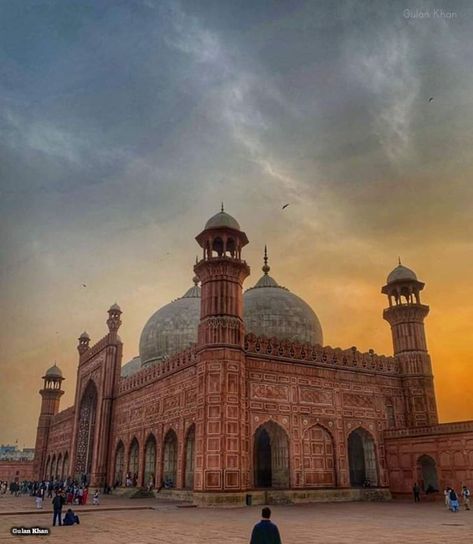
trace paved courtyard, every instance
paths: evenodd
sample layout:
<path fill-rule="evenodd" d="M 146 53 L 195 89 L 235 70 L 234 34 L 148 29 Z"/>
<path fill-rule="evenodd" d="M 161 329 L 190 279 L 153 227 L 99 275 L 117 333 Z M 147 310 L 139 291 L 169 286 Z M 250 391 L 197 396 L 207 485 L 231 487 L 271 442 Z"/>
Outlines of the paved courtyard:
<path fill-rule="evenodd" d="M 104 497 L 100 507 L 76 507 L 75 511 L 80 515 L 81 525 L 70 527 L 54 527 L 50 536 L 34 536 L 22 537 L 10 535 L 11 526 L 40 527 L 51 527 L 51 513 L 38 513 L 34 511 L 32 498 L 26 497 L 17 498 L 6 496 L 0 498 L 0 542 L 11 543 L 19 541 L 52 543 L 65 542 L 69 544 L 98 543 L 131 544 L 166 543 L 180 544 L 247 543 L 252 526 L 259 518 L 261 507 L 215 509 L 199 508 L 184 508 L 172 503 L 157 502 L 153 499 L 132 500 L 114 497 Z M 424 503 L 393 502 L 389 503 L 340 503 L 285 506 L 272 506 L 273 520 L 278 524 L 284 544 L 318 543 L 329 544 L 401 544 L 409 542 L 417 543 L 473 542 L 473 511 L 454 513 L 449 512 L 439 503 Z"/>

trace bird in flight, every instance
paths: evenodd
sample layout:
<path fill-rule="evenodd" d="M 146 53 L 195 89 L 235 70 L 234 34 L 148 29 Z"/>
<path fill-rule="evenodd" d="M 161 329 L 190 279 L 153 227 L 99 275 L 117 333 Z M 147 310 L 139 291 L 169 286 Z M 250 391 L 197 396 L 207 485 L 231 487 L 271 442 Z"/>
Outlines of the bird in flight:
<path fill-rule="evenodd" d="M 82 282 L 82 287 L 85 287 L 83 288 L 87 287 L 87 285 L 83 283 Z"/>
<path fill-rule="evenodd" d="M 283 210 L 289 206 L 289 203 L 285 204 L 282 206 L 282 208 Z"/>
<path fill-rule="evenodd" d="M 431 103 L 434 99 L 435 98 L 431 97 L 428 99 L 429 103 Z"/>

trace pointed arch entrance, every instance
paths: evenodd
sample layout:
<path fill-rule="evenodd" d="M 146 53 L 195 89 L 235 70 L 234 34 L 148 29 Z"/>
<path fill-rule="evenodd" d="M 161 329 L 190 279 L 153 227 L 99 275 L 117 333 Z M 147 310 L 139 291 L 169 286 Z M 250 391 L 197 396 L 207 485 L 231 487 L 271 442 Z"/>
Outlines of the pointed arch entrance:
<path fill-rule="evenodd" d="M 155 436 L 151 434 L 146 441 L 145 450 L 144 474 L 144 478 L 143 482 L 145 486 L 150 486 L 154 487 L 155 483 L 156 452 L 156 441 Z"/>
<path fill-rule="evenodd" d="M 66 450 L 66 452 L 63 459 L 63 466 L 62 470 L 64 478 L 67 479 L 69 476 L 69 460 L 68 453 Z"/>
<path fill-rule="evenodd" d="M 124 463 L 125 457 L 125 450 L 124 445 L 122 441 L 120 441 L 117 446 L 115 456 L 114 484 L 116 486 L 122 486 L 123 484 Z"/>
<path fill-rule="evenodd" d="M 163 480 L 166 487 L 176 487 L 177 469 L 177 438 L 176 434 L 173 430 L 169 430 L 165 438 L 164 442 L 163 465 Z"/>
<path fill-rule="evenodd" d="M 193 424 L 188 431 L 186 438 L 185 449 L 185 471 L 184 484 L 186 489 L 193 489 L 194 485 L 195 444 L 195 425 Z"/>
<path fill-rule="evenodd" d="M 93 381 L 90 381 L 85 390 L 80 403 L 79 414 L 79 422 L 77 443 L 75 460 L 75 475 L 77 480 L 89 482 L 92 469 L 95 434 L 95 426 L 97 407 L 97 400 L 98 396 L 96 387 Z"/>
<path fill-rule="evenodd" d="M 429 455 L 423 455 L 418 459 L 417 464 L 418 479 L 421 487 L 427 493 L 438 491 L 439 487 L 437 469 L 435 460 Z"/>
<path fill-rule="evenodd" d="M 334 450 L 333 440 L 331 434 L 325 428 L 320 425 L 315 425 L 307 430 L 304 434 L 303 439 L 303 461 L 304 487 L 336 487 L 336 480 Z"/>
<path fill-rule="evenodd" d="M 348 452 L 350 475 L 350 482 L 353 487 L 358 487 L 367 485 L 374 486 L 378 486 L 378 475 L 374 440 L 371 434 L 361 427 L 351 432 L 348 438 Z"/>
<path fill-rule="evenodd" d="M 289 469 L 289 446 L 287 434 L 279 425 L 274 422 L 270 421 L 259 427 L 256 432 L 254 438 L 254 467 L 255 471 L 254 475 L 255 487 L 272 488 L 289 488 L 290 484 Z"/>
<path fill-rule="evenodd" d="M 139 445 L 136 436 L 132 441 L 130 447 L 129 454 L 128 471 L 131 481 L 132 479 L 133 486 L 137 486 L 139 463 Z"/>

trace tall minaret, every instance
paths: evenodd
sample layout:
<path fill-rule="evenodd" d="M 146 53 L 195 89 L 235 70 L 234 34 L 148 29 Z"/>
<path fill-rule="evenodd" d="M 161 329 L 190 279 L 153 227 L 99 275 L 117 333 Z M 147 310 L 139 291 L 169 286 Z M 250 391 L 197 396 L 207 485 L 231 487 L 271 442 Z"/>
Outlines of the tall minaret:
<path fill-rule="evenodd" d="M 39 480 L 50 476 L 44 473 L 50 426 L 52 420 L 59 410 L 60 399 L 64 392 L 61 388 L 62 381 L 64 380 L 62 372 L 55 362 L 52 367 L 48 369 L 42 379 L 44 380 L 43 388 L 39 392 L 42 398 L 41 408 L 38 423 L 35 447 L 34 468 L 34 477 Z"/>
<path fill-rule="evenodd" d="M 206 222 L 204 230 L 195 238 L 203 250 L 203 258 L 195 264 L 194 270 L 201 283 L 201 314 L 198 332 L 198 401 L 199 409 L 196 424 L 196 467 L 194 485 L 195 491 L 240 491 L 247 488 L 248 482 L 247 419 L 245 405 L 246 401 L 243 306 L 243 283 L 251 270 L 241 257 L 242 249 L 248 242 L 246 234 L 242 232 L 237 221 L 223 210 L 222 204 L 222 210 Z"/>
<path fill-rule="evenodd" d="M 407 426 L 411 427 L 429 425 L 438 423 L 437 411 L 433 380 L 431 361 L 427 348 L 424 325 L 424 320 L 429 311 L 429 307 L 421 303 L 420 292 L 424 287 L 424 283 L 420 282 L 414 272 L 401 264 L 399 259 L 399 264 L 388 276 L 387 283 L 382 289 L 382 293 L 388 295 L 389 307 L 383 311 L 383 318 L 388 321 L 391 327 L 395 357 L 399 360 L 401 367 L 405 404 Z"/>

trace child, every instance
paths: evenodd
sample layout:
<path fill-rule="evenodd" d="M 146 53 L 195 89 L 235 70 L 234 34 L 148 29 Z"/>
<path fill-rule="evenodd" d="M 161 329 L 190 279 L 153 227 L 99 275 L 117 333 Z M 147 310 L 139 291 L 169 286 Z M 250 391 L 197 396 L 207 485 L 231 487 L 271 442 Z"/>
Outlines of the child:
<path fill-rule="evenodd" d="M 99 505 L 99 492 L 97 488 L 93 496 L 93 505 Z"/>

